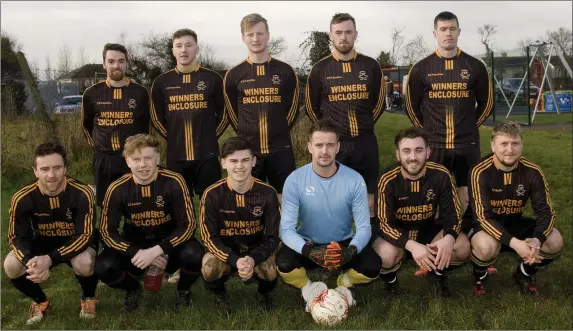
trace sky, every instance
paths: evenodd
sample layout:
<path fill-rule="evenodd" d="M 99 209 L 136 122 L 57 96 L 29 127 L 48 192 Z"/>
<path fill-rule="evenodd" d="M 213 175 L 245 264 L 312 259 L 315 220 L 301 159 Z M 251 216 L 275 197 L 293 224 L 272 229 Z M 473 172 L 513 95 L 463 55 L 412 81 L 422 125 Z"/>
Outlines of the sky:
<path fill-rule="evenodd" d="M 429 49 L 435 48 L 435 41 L 432 34 L 434 17 L 441 11 L 450 11 L 458 15 L 461 31 L 458 47 L 470 54 L 477 55 L 485 53 L 485 48 L 481 43 L 477 29 L 484 24 L 495 24 L 498 32 L 492 39 L 493 48 L 501 50 L 515 50 L 517 41 L 526 37 L 536 38 L 562 26 L 572 29 L 572 1 L 535 2 L 513 1 L 411 1 L 403 2 L 381 1 L 279 1 L 238 1 L 234 2 L 196 1 L 92 1 L 88 2 L 78 1 L 1 1 L 1 30 L 16 39 L 31 64 L 35 64 L 43 71 L 46 66 L 46 57 L 50 58 L 51 66 L 56 68 L 61 46 L 66 45 L 71 50 L 74 61 L 78 61 L 80 51 L 83 47 L 88 63 L 102 63 L 101 52 L 106 42 L 118 42 L 120 34 L 124 31 L 128 43 L 134 43 L 142 40 L 151 33 L 171 33 L 180 28 L 190 28 L 198 34 L 199 45 L 208 44 L 215 52 L 215 56 L 232 66 L 246 58 L 247 50 L 241 39 L 240 21 L 243 16 L 256 12 L 267 18 L 271 36 L 284 37 L 288 48 L 278 57 L 296 67 L 305 59 L 299 47 L 306 37 L 306 31 L 317 30 L 328 31 L 331 17 L 335 12 L 349 12 L 356 20 L 358 35 L 357 50 L 374 58 L 383 50 L 388 51 L 392 46 L 390 34 L 392 27 L 403 27 L 406 40 L 422 34 Z"/>

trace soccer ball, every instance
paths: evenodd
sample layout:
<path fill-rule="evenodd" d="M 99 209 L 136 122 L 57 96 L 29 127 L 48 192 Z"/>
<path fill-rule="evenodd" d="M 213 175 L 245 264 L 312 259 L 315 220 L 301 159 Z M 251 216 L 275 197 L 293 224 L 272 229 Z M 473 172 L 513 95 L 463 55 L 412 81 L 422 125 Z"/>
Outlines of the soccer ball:
<path fill-rule="evenodd" d="M 347 318 L 350 305 L 345 295 L 335 289 L 327 289 L 329 290 L 324 290 L 318 294 L 316 298 L 311 302 L 310 312 L 315 322 L 322 325 L 332 326 L 340 323 Z"/>

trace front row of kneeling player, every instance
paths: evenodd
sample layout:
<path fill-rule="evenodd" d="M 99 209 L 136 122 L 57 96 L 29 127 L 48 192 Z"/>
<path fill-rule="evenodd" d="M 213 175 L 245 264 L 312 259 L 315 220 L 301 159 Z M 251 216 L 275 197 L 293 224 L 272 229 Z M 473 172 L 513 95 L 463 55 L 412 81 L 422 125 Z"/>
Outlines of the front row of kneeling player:
<path fill-rule="evenodd" d="M 335 161 L 340 139 L 331 122 L 322 119 L 312 125 L 307 146 L 313 161 L 296 170 L 287 179 L 283 190 L 282 213 L 275 189 L 250 175 L 256 161 L 249 143 L 238 137 L 229 138 L 221 148 L 221 164 L 229 176 L 209 187 L 202 196 L 199 223 L 202 245 L 194 237 L 196 225 L 192 201 L 184 181 L 180 175 L 157 166 L 159 162 L 158 143 L 152 136 L 140 134 L 127 139 L 123 153 L 131 172 L 114 182 L 106 192 L 99 231 L 95 227 L 95 199 L 91 189 L 66 175 L 66 153 L 61 145 L 48 142 L 37 147 L 34 159 L 34 172 L 38 180 L 15 193 L 10 206 L 9 239 L 12 250 L 4 260 L 4 268 L 13 285 L 33 300 L 28 325 L 40 321 L 52 305 L 38 284 L 48 279 L 51 268 L 63 262 L 72 267 L 83 291 L 80 316 L 90 318 L 96 315 L 95 291 L 98 279 L 111 287 L 126 290 L 124 310 L 136 310 L 142 288 L 138 279 L 150 266 L 171 272 L 180 269 L 176 306 L 190 305 L 190 287 L 201 275 L 222 309 L 230 310 L 225 283 L 231 273 L 237 273 L 242 280 L 257 280 L 260 299 L 265 309 L 272 308 L 271 291 L 276 287 L 278 274 L 288 284 L 300 289 L 308 312 L 312 304 L 329 295 L 326 284 L 309 280 L 305 270 L 320 267 L 331 272 L 341 270 L 334 293 L 349 306 L 355 302 L 349 289 L 355 285 L 369 283 L 381 276 L 390 292 L 396 292 L 397 272 L 408 252 L 422 269 L 437 278 L 439 293 L 444 296 L 451 295 L 445 274 L 471 257 L 475 282 L 474 293 L 485 295 L 483 283 L 500 250 L 511 248 L 522 258 L 513 276 L 525 293 L 536 294 L 535 275 L 539 267 L 550 264 L 562 248 L 562 237 L 554 227 L 555 216 L 550 201 L 547 183 L 540 168 L 521 156 L 522 138 L 519 125 L 511 122 L 498 124 L 492 131 L 492 153 L 470 170 L 470 206 L 463 217 L 452 177 L 443 166 L 427 161 L 430 151 L 424 131 L 418 128 L 402 129 L 395 138 L 397 163 L 387 168 L 379 178 L 376 208 L 378 223 L 371 227 L 365 181 L 358 173 Z M 522 217 L 522 211 L 530 198 L 536 218 Z M 100 238 L 105 246 L 96 258 Z M 357 231 L 352 230 L 352 219 Z M 467 236 L 461 230 L 469 229 Z"/>

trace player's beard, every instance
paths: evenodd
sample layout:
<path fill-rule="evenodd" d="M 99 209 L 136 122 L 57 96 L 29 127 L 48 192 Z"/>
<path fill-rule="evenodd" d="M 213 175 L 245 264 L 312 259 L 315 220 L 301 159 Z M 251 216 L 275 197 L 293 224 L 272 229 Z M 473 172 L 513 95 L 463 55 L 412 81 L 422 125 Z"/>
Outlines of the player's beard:
<path fill-rule="evenodd" d="M 400 160 L 401 165 L 405 172 L 414 177 L 420 174 L 423 170 L 425 166 L 426 162 L 427 161 L 423 161 L 421 162 L 417 160 L 408 162 L 409 161 L 404 161 Z M 409 170 L 408 165 L 413 162 L 417 162 L 419 168 L 415 170 L 411 171 Z"/>
<path fill-rule="evenodd" d="M 512 163 L 505 162 L 503 156 L 502 158 L 498 158 L 499 162 L 504 166 L 508 168 L 511 168 L 515 166 L 519 159 L 519 157 L 516 157 Z"/>
<path fill-rule="evenodd" d="M 347 42 L 347 44 L 343 46 L 337 45 L 335 43 L 333 44 L 335 48 L 339 53 L 343 54 L 347 54 L 353 50 L 354 43 Z"/>
<path fill-rule="evenodd" d="M 119 81 L 123 80 L 125 76 L 125 72 L 123 71 L 122 71 L 119 73 L 112 72 L 110 75 L 110 78 L 114 81 Z"/>

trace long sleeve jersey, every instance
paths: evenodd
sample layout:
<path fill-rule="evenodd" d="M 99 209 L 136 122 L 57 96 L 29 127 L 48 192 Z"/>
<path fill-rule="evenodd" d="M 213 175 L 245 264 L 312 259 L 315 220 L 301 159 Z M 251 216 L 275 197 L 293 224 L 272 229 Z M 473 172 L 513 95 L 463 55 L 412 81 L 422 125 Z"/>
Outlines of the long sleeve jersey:
<path fill-rule="evenodd" d="M 26 186 L 15 193 L 12 197 L 9 214 L 8 240 L 13 249 L 15 257 L 24 265 L 33 257 L 32 250 L 32 242 L 58 247 L 49 253 L 53 265 L 68 261 L 83 251 L 94 239 L 95 223 L 95 197 L 90 187 L 67 176 L 64 190 L 56 196 L 47 195 L 41 192 L 37 182 Z"/>
<path fill-rule="evenodd" d="M 244 256 L 252 257 L 256 265 L 268 259 L 276 250 L 280 241 L 278 232 L 280 220 L 280 208 L 277 193 L 274 188 L 259 180 L 253 178 L 250 190 L 242 194 L 233 190 L 227 178 L 225 178 L 210 186 L 203 195 L 201 202 L 200 227 L 201 238 L 207 250 L 221 260 L 235 267 L 238 259 Z"/>
<path fill-rule="evenodd" d="M 218 137 L 222 135 L 228 124 L 223 95 L 223 80 L 221 75 L 216 72 L 197 65 L 191 72 L 185 73 L 175 68 L 157 77 L 154 81 L 151 88 L 152 106 L 151 114 L 153 127 L 167 139 L 167 161 L 192 161 L 217 156 L 219 152 Z"/>
<path fill-rule="evenodd" d="M 384 239 L 398 247 L 404 248 L 409 239 L 416 240 L 418 232 L 428 226 L 434 224 L 436 213 L 439 209 L 439 217 L 438 221 L 443 227 L 445 234 L 450 234 L 456 239 L 461 227 L 461 221 L 460 204 L 452 176 L 446 168 L 433 162 L 427 162 L 424 169 L 424 175 L 416 180 L 411 180 L 403 176 L 401 164 L 395 164 L 386 169 L 382 174 L 379 180 L 377 195 L 376 212 Z"/>
<path fill-rule="evenodd" d="M 228 107 L 231 124 L 238 135 L 250 141 L 257 153 L 266 154 L 287 148 L 291 146 L 290 130 L 294 124 L 298 114 L 298 107 L 299 85 L 298 79 L 292 67 L 284 62 L 271 58 L 265 63 L 254 63 L 248 58 L 228 71 L 224 80 L 225 99 Z"/>
<path fill-rule="evenodd" d="M 121 152 L 127 137 L 140 133 L 149 133 L 150 127 L 150 100 L 148 90 L 143 86 L 128 80 L 126 85 L 121 87 L 112 87 L 106 80 L 93 85 L 84 92 L 82 99 L 82 122 L 84 134 L 88 142 L 96 151 L 105 152 Z"/>
<path fill-rule="evenodd" d="M 348 61 L 342 61 L 332 54 L 322 59 L 313 66 L 309 75 L 306 88 L 306 110 L 309 117 L 313 122 L 323 118 L 330 118 L 339 126 L 340 140 L 350 140 L 362 135 L 374 134 L 374 125 L 381 115 L 384 109 L 386 90 L 379 64 L 371 57 L 355 52 L 354 57 Z"/>
<path fill-rule="evenodd" d="M 493 105 L 493 89 L 485 63 L 459 50 L 454 58 L 445 58 L 437 51 L 415 64 L 410 70 L 407 81 L 405 103 L 408 116 L 414 126 L 422 127 L 429 133 L 429 142 L 432 147 L 451 149 L 461 149 L 479 146 L 479 134 L 478 127 L 490 116 Z"/>
<path fill-rule="evenodd" d="M 103 243 L 108 247 L 130 257 L 134 256 L 140 249 L 144 249 L 159 245 L 167 255 L 175 247 L 185 242 L 192 237 L 196 226 L 193 207 L 189 193 L 183 178 L 179 174 L 160 168 L 154 181 L 147 185 L 141 185 L 136 183 L 131 173 L 123 176 L 111 184 L 104 199 L 100 227 Z M 120 223 L 123 216 L 124 223 L 120 230 Z"/>
<path fill-rule="evenodd" d="M 550 198 L 548 185 L 540 166 L 522 157 L 519 159 L 517 167 L 508 173 L 497 168 L 494 162 L 495 155 L 491 154 L 483 158 L 481 162 L 474 166 L 470 172 L 470 178 L 468 188 L 470 203 L 474 218 L 489 235 L 508 246 L 514 235 L 504 228 L 504 224 L 519 222 L 526 204 L 530 198 L 534 213 L 537 218 L 533 236 L 543 244 L 554 227 L 555 215 Z"/>
<path fill-rule="evenodd" d="M 285 245 L 300 253 L 307 240 L 317 244 L 327 244 L 331 241 L 339 242 L 352 237 L 350 244 L 356 246 L 359 253 L 368 243 L 372 234 L 368 206 L 366 185 L 361 175 L 352 169 L 337 162 L 338 170 L 333 176 L 326 178 L 319 176 L 313 169 L 311 163 L 297 169 L 287 177 L 283 190 L 281 223 L 280 224 L 280 237 Z M 356 233 L 354 234 L 352 227 L 352 219 L 356 228 Z M 297 220 L 301 221 L 297 229 Z"/>

